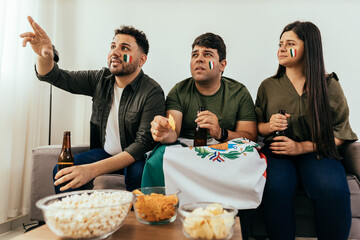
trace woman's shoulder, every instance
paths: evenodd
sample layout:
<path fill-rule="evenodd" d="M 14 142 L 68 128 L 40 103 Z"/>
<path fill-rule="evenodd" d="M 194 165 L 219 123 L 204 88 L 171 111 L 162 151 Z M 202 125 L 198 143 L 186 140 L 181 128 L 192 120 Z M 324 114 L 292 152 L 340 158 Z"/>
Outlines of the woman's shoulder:
<path fill-rule="evenodd" d="M 276 76 L 273 76 L 269 77 L 263 80 L 261 83 L 259 88 L 267 88 L 275 86 L 275 83 L 279 82 L 279 78 L 274 77 Z"/>
<path fill-rule="evenodd" d="M 326 78 L 329 82 L 330 79 L 335 79 L 333 80 L 339 81 L 339 79 L 336 73 L 334 72 L 333 72 L 329 74 L 326 74 Z"/>
<path fill-rule="evenodd" d="M 335 82 L 335 83 L 340 81 L 339 80 L 339 79 L 336 73 L 334 72 L 331 73 L 326 75 L 326 79 L 328 83 L 328 85 L 329 85 Z"/>
<path fill-rule="evenodd" d="M 345 98 L 345 96 L 337 75 L 333 71 L 333 73 L 327 75 L 326 77 L 327 81 L 327 85 L 328 89 L 329 99 L 335 99 L 336 101 L 340 101 Z"/>
<path fill-rule="evenodd" d="M 334 72 L 331 73 L 326 75 L 326 78 L 329 91 L 331 89 L 335 89 L 333 88 L 337 89 L 342 87 L 341 86 L 339 82 L 339 79 L 336 73 Z"/>

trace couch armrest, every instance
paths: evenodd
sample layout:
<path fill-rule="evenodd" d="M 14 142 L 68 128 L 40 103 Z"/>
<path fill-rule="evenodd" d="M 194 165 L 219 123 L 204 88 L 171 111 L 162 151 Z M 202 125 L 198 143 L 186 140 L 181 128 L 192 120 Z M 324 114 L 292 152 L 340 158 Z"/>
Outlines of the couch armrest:
<path fill-rule="evenodd" d="M 340 152 L 344 159 L 342 160 L 345 168 L 346 172 L 355 175 L 360 181 L 360 142 L 351 142 L 353 143 L 348 143 L 341 147 Z"/>
<path fill-rule="evenodd" d="M 54 190 L 52 173 L 53 169 L 57 162 L 58 156 L 61 150 L 61 145 L 50 145 L 48 146 L 41 146 L 34 149 L 33 148 L 32 155 L 31 186 L 30 195 L 30 219 L 34 220 L 43 221 L 43 217 L 41 212 L 35 205 L 36 201 L 47 196 L 55 194 Z M 89 145 L 76 145 L 72 147 L 72 151 L 73 155 L 89 150 Z"/>

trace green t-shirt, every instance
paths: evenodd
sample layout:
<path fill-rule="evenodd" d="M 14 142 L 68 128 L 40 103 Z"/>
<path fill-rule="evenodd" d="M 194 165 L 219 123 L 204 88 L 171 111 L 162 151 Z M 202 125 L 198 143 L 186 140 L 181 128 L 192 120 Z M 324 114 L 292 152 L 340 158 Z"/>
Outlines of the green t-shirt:
<path fill-rule="evenodd" d="M 258 122 L 269 122 L 272 115 L 277 113 L 281 109 L 292 116 L 288 120 L 288 127 L 286 131 L 286 136 L 295 141 L 311 141 L 311 137 L 310 126 L 308 120 L 308 94 L 306 92 L 300 96 L 295 89 L 286 74 L 278 79 L 273 77 L 268 78 L 262 82 L 258 90 L 255 106 L 255 110 Z M 329 100 L 332 116 L 333 123 L 334 137 L 345 140 L 357 140 L 357 136 L 352 130 L 349 123 L 349 109 L 341 86 L 336 77 L 332 77 L 332 74 L 328 79 L 328 88 Z M 272 140 L 272 134 L 265 137 L 264 141 L 268 142 Z"/>
<path fill-rule="evenodd" d="M 237 120 L 238 121 L 256 121 L 256 116 L 254 110 L 254 104 L 250 94 L 244 85 L 230 78 L 222 77 L 221 80 L 221 87 L 215 94 L 208 96 L 201 94 L 197 89 L 193 78 L 186 79 L 176 84 L 170 91 L 166 99 L 166 110 L 176 110 L 182 112 L 183 116 L 180 137 L 192 139 L 194 135 L 194 130 L 196 126 L 195 120 L 197 117 L 197 113 L 199 106 L 204 106 L 206 111 L 208 110 L 216 115 L 219 121 L 220 127 L 233 131 L 235 130 Z"/>

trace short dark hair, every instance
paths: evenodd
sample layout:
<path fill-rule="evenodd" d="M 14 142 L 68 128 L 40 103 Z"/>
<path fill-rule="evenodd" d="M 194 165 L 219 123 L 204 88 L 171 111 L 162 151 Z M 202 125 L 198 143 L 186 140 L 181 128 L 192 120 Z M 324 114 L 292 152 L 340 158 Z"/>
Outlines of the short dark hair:
<path fill-rule="evenodd" d="M 122 34 L 129 35 L 135 38 L 137 44 L 143 51 L 147 56 L 149 49 L 149 45 L 148 40 L 144 32 L 137 29 L 132 26 L 130 26 L 122 25 L 121 27 L 114 30 L 115 34 L 115 36 L 118 34 Z"/>
<path fill-rule="evenodd" d="M 192 48 L 193 50 L 196 45 L 214 49 L 217 49 L 219 56 L 219 60 L 220 62 L 225 59 L 226 59 L 226 46 L 223 40 L 220 36 L 213 33 L 207 32 L 209 33 L 205 33 L 197 37 L 194 41 L 192 45 Z"/>

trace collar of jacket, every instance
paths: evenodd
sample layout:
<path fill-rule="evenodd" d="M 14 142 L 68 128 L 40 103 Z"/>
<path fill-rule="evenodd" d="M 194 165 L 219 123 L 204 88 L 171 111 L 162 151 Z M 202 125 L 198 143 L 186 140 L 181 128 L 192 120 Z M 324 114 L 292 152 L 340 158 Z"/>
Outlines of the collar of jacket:
<path fill-rule="evenodd" d="M 139 85 L 142 77 L 143 77 L 144 74 L 142 68 L 141 71 L 139 73 L 132 82 L 125 87 L 126 88 L 130 88 L 135 92 Z M 115 82 L 115 76 L 116 75 L 112 74 L 107 77 L 109 79 L 110 79 L 112 86 Z"/>

